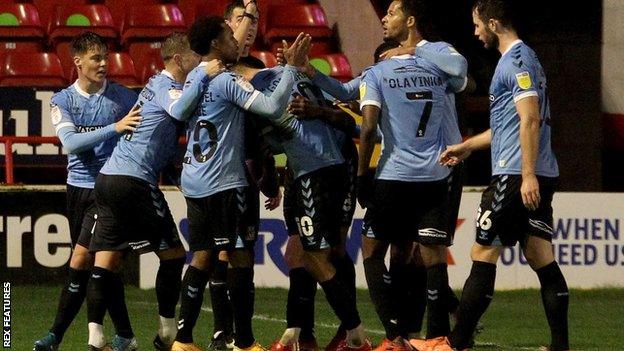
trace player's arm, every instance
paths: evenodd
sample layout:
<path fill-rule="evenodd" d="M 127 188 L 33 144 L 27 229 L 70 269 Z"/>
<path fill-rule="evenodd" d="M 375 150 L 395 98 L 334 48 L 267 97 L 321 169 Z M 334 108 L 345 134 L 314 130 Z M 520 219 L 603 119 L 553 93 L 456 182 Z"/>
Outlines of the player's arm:
<path fill-rule="evenodd" d="M 520 118 L 520 124 L 519 131 L 522 156 L 522 181 L 521 192 L 523 203 L 530 210 L 536 210 L 540 201 L 539 186 L 535 171 L 535 167 L 539 150 L 539 143 L 541 118 L 539 110 L 539 101 L 537 96 L 530 96 L 515 102 L 516 109 Z"/>
<path fill-rule="evenodd" d="M 294 83 L 297 72 L 296 65 L 302 65 L 306 59 L 311 45 L 311 36 L 300 33 L 294 43 L 290 47 L 284 41 L 284 54 L 287 60 L 295 65 L 287 64 L 284 68 L 280 81 L 275 89 L 270 95 L 266 95 L 254 89 L 249 82 L 244 81 L 243 84 L 248 85 L 250 90 L 253 91 L 251 97 L 243 103 L 241 99 L 235 99 L 240 107 L 251 112 L 265 116 L 271 119 L 276 119 L 280 118 L 287 106 Z"/>
<path fill-rule="evenodd" d="M 362 207 L 368 207 L 372 198 L 372 175 L 370 169 L 370 163 L 377 138 L 377 127 L 383 99 L 379 86 L 379 79 L 373 69 L 364 78 L 359 88 L 360 94 L 362 117 L 362 121 L 360 130 L 359 157 L 356 188 L 357 186 L 358 201 Z"/>
<path fill-rule="evenodd" d="M 359 163 L 357 176 L 366 176 L 369 172 L 370 163 L 377 137 L 377 126 L 380 109 L 378 106 L 371 105 L 367 105 L 362 107 L 363 118 L 360 133 Z"/>
<path fill-rule="evenodd" d="M 141 118 L 138 106 L 134 108 L 123 118 L 116 122 L 99 129 L 82 133 L 78 132 L 68 111 L 62 104 L 55 104 L 53 100 L 53 105 L 51 110 L 52 116 L 52 120 L 56 133 L 65 149 L 70 153 L 80 153 L 91 149 L 96 145 L 110 138 L 114 137 L 127 131 L 133 132 L 140 122 Z"/>
<path fill-rule="evenodd" d="M 394 56 L 410 54 L 430 60 L 443 71 L 452 77 L 465 78 L 467 75 L 467 69 L 468 65 L 466 59 L 450 45 L 438 49 L 422 45 L 418 45 L 415 47 L 409 47 L 401 46 L 390 49 L 381 54 L 380 58 L 384 60 Z"/>
<path fill-rule="evenodd" d="M 468 63 L 464 56 L 459 53 L 451 46 L 446 47 L 438 50 L 424 46 L 417 46 L 415 49 L 415 55 L 426 59 L 434 63 L 439 68 L 450 76 L 465 79 L 467 76 Z"/>
<path fill-rule="evenodd" d="M 258 21 L 258 13 L 257 4 L 256 0 L 244 0 L 244 10 L 243 17 L 236 30 L 233 34 L 235 39 L 238 43 L 238 57 L 241 56 L 245 46 L 250 29 L 252 27 L 253 23 Z"/>
<path fill-rule="evenodd" d="M 492 133 L 490 128 L 488 130 L 468 139 L 462 143 L 453 145 L 447 146 L 446 150 L 442 153 L 439 160 L 440 164 L 448 166 L 454 166 L 468 157 L 473 151 L 485 149 L 490 147 L 492 138 Z"/>
<path fill-rule="evenodd" d="M 358 89 L 361 82 L 361 77 L 357 77 L 348 82 L 343 83 L 336 79 L 328 76 L 320 72 L 315 68 L 310 65 L 303 72 L 311 78 L 313 83 L 321 89 L 337 99 L 341 101 L 349 101 L 358 99 Z"/>
<path fill-rule="evenodd" d="M 301 119 L 320 119 L 337 129 L 341 130 L 350 135 L 354 133 L 356 122 L 349 114 L 338 108 L 324 106 L 320 106 L 301 96 L 298 96 L 290 102 L 287 111 Z"/>
<path fill-rule="evenodd" d="M 190 118 L 195 110 L 206 88 L 211 80 L 225 70 L 225 67 L 220 60 L 215 59 L 210 61 L 200 63 L 199 67 L 203 67 L 202 70 L 195 70 L 190 74 L 182 92 L 181 96 L 175 96 L 169 99 L 165 96 L 165 101 L 160 104 L 165 109 L 170 116 L 179 121 L 184 121 Z"/>

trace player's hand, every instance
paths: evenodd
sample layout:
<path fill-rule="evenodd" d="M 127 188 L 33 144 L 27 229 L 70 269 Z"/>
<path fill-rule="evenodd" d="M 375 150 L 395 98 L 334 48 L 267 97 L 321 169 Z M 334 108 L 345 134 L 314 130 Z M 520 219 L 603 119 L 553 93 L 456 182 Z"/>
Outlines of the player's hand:
<path fill-rule="evenodd" d="M 294 115 L 299 119 L 312 119 L 317 118 L 321 114 L 321 110 L 319 106 L 314 104 L 309 100 L 298 94 L 290 103 L 287 108 L 287 112 Z"/>
<path fill-rule="evenodd" d="M 373 188 L 374 186 L 373 176 L 370 172 L 369 174 L 357 176 L 356 181 L 356 190 L 357 198 L 358 202 L 362 208 L 369 208 L 371 207 L 374 190 Z"/>
<path fill-rule="evenodd" d="M 287 64 L 287 62 L 284 56 L 283 48 L 277 48 L 276 58 L 277 60 L 277 64 L 281 66 L 283 66 Z"/>
<path fill-rule="evenodd" d="M 282 197 L 282 195 L 281 188 L 278 192 L 277 196 L 270 198 L 266 199 L 264 205 L 266 210 L 272 211 L 273 210 L 277 208 L 280 204 Z"/>
<path fill-rule="evenodd" d="M 521 194 L 523 203 L 526 208 L 531 211 L 535 211 L 539 206 L 540 200 L 539 184 L 537 178 L 534 174 L 523 174 L 522 177 Z"/>
<path fill-rule="evenodd" d="M 204 66 L 204 70 L 205 74 L 211 78 L 213 78 L 223 72 L 226 68 L 222 61 L 218 59 L 213 59 L 213 60 L 206 62 L 208 63 Z"/>
<path fill-rule="evenodd" d="M 289 46 L 287 42 L 283 39 L 283 52 L 286 62 L 297 67 L 303 68 L 307 65 L 308 61 L 307 55 L 311 46 L 311 36 L 308 34 L 304 34 L 302 31 L 298 36 L 293 44 Z"/>
<path fill-rule="evenodd" d="M 245 0 L 243 1 L 244 5 L 244 11 L 253 15 L 257 14 L 257 1 L 255 0 Z"/>
<path fill-rule="evenodd" d="M 464 143 L 458 144 L 447 146 L 446 150 L 442 152 L 442 153 L 439 159 L 439 164 L 446 166 L 454 166 L 458 164 L 465 159 L 471 154 L 471 150 L 468 149 Z"/>
<path fill-rule="evenodd" d="M 130 112 L 119 121 L 115 123 L 115 131 L 120 134 L 126 132 L 134 132 L 140 123 L 142 118 L 140 114 L 141 112 L 139 105 L 135 105 Z"/>
<path fill-rule="evenodd" d="M 380 55 L 380 60 L 385 60 L 390 58 L 394 56 L 397 56 L 407 54 L 414 54 L 415 51 L 415 47 L 404 47 L 401 46 L 387 50 Z"/>

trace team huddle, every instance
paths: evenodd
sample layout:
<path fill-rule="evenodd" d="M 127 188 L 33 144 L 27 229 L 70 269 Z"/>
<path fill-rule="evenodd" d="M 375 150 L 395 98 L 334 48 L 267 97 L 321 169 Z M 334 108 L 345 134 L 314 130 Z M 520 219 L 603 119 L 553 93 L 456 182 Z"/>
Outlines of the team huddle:
<path fill-rule="evenodd" d="M 506 0 L 477 0 L 472 13 L 476 36 L 486 46 L 502 54 L 490 86 L 490 129 L 462 142 L 454 96 L 470 86 L 466 59 L 448 43 L 428 41 L 423 27 L 427 14 L 423 0 L 394 0 L 382 21 L 384 40 L 375 53 L 374 64 L 350 82 L 342 83 L 314 69 L 308 57 L 313 38 L 302 32 L 290 46 L 286 41 L 277 54 L 280 65 L 269 69 L 248 53 L 256 37 L 259 13 L 254 0 L 234 0 L 227 8 L 224 17 L 199 17 L 186 33 L 173 33 L 162 42 L 161 53 L 166 68 L 152 78 L 139 94 L 106 79 L 107 45 L 98 35 L 86 31 L 72 40 L 71 51 L 79 76 L 75 83 L 52 97 L 51 120 L 68 156 L 67 206 L 74 249 L 54 324 L 48 333 L 34 344 L 34 351 L 58 351 L 64 335 L 86 298 L 88 314 L 88 350 L 136 351 L 138 347 L 125 303 L 124 286 L 119 274 L 127 252 L 155 253 L 160 261 L 156 279 L 159 325 L 153 344 L 156 350 L 198 351 L 192 335 L 208 285 L 214 313 L 214 330 L 210 350 L 265 350 L 254 337 L 251 323 L 254 311 L 254 246 L 259 232 L 260 191 L 266 196 L 265 209 L 275 210 L 283 199 L 284 218 L 289 236 L 285 252 L 290 284 L 286 306 L 287 329 L 269 348 L 273 351 L 319 351 L 314 332 L 314 298 L 319 284 L 341 325 L 325 351 L 368 351 L 372 349 L 357 309 L 354 262 L 344 248 L 357 200 L 366 211 L 362 233 L 362 255 L 369 295 L 387 334 L 375 351 L 439 351 L 468 350 L 474 345 L 474 333 L 493 296 L 497 261 L 503 248 L 519 242 L 529 264 L 540 280 L 542 299 L 551 334 L 550 351 L 568 351 L 568 287 L 551 250 L 553 214 L 551 204 L 559 169 L 550 144 L 550 115 L 544 72 L 533 50 L 520 40 L 511 22 L 511 8 Z M 453 240 L 461 195 L 462 164 L 472 151 L 492 147 L 492 181 L 484 192 L 478 211 L 475 243 L 471 250 L 472 268 L 459 300 L 449 286 L 446 252 Z M 182 277 L 187 253 L 158 182 L 161 172 L 174 162 L 181 130 L 187 139 L 179 186 L 186 200 L 191 261 Z M 288 161 L 282 179 L 283 197 L 273 155 L 284 153 Z M 106 341 L 103 318 L 108 313 L 115 329 L 115 338 Z M 383 148 L 374 173 L 370 167 L 374 146 L 381 141 Z M 357 126 L 349 108 L 362 115 L 362 126 Z M 426 310 L 426 330 L 421 334 Z"/>

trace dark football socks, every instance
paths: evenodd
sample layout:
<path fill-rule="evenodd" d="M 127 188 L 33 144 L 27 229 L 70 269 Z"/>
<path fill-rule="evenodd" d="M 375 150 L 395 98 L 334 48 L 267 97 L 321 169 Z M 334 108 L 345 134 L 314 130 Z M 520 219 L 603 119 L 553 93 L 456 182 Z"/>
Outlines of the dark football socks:
<path fill-rule="evenodd" d="M 447 264 L 438 264 L 427 268 L 427 305 L 428 309 L 427 318 L 427 339 L 430 339 L 442 336 L 446 336 L 450 331 L 450 325 L 447 304 L 448 283 Z"/>
<path fill-rule="evenodd" d="M 395 302 L 391 293 L 391 283 L 386 281 L 389 274 L 384 262 L 383 258 L 370 257 L 363 260 L 366 279 L 371 300 L 386 332 L 386 339 L 393 340 L 400 335 Z"/>
<path fill-rule="evenodd" d="M 458 310 L 457 323 L 452 331 L 449 335 L 450 344 L 458 349 L 469 348 L 471 339 L 478 322 L 488 307 L 493 297 L 496 273 L 496 265 L 484 262 L 474 261 L 471 270 L 470 274 L 464 285 Z"/>
<path fill-rule="evenodd" d="M 178 330 L 176 340 L 183 343 L 189 343 L 193 342 L 193 338 L 192 333 L 201 309 L 205 288 L 209 278 L 209 273 L 198 269 L 192 266 L 189 266 L 182 281 L 180 314 L 178 322 Z"/>
<path fill-rule="evenodd" d="M 214 325 L 213 330 L 214 334 L 218 333 L 219 331 L 224 332 L 227 336 L 231 336 L 233 332 L 232 307 L 228 294 L 227 280 L 228 268 L 228 262 L 226 261 L 216 260 L 209 284 L 210 295 L 213 314 Z"/>
<path fill-rule="evenodd" d="M 536 270 L 541 286 L 541 294 L 544 307 L 551 332 L 551 342 L 550 351 L 563 351 L 569 349 L 568 330 L 568 315 L 569 293 L 565 279 L 557 263 L 553 262 L 537 270 Z"/>
<path fill-rule="evenodd" d="M 328 302 L 341 322 L 341 326 L 346 330 L 351 330 L 362 324 L 356 307 L 355 299 L 351 297 L 341 280 L 340 280 L 335 276 L 330 279 L 320 284 L 324 291 Z"/>
<path fill-rule="evenodd" d="M 313 277 L 302 267 L 290 269 L 289 276 L 290 286 L 288 292 L 288 297 L 286 309 L 287 328 L 301 328 L 300 338 L 302 338 L 301 334 L 305 334 L 304 340 L 309 340 L 313 337 L 314 315 L 314 301 L 316 293 L 317 284 Z"/>
<path fill-rule="evenodd" d="M 156 283 L 155 285 L 159 311 L 159 315 L 166 318 L 175 318 L 175 309 L 180 295 L 182 272 L 186 259 L 184 258 L 179 258 L 175 259 L 165 260 L 160 261 L 159 269 L 156 278 Z"/>
<path fill-rule="evenodd" d="M 54 333 L 57 338 L 57 341 L 60 343 L 67 329 L 72 322 L 79 311 L 86 297 L 88 283 L 91 272 L 90 270 L 77 270 L 70 267 L 67 284 L 63 289 L 60 297 L 55 320 L 50 332 Z"/>
<path fill-rule="evenodd" d="M 253 268 L 230 268 L 228 275 L 228 285 L 232 306 L 235 330 L 235 345 L 239 348 L 246 348 L 252 345 L 255 340 L 252 330 L 252 319 L 254 310 L 255 288 L 253 281 L 254 272 Z"/>
<path fill-rule="evenodd" d="M 413 263 L 406 264 L 391 262 L 390 272 L 392 288 L 392 296 L 397 313 L 401 334 L 404 338 L 408 338 L 410 334 L 417 334 L 421 331 L 427 303 L 426 293 L 427 275 L 426 268 L 422 265 L 417 265 Z"/>

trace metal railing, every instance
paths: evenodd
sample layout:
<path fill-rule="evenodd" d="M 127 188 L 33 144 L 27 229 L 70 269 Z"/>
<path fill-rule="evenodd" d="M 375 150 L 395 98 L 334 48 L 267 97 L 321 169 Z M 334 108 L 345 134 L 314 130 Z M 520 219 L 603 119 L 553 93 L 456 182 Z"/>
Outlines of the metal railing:
<path fill-rule="evenodd" d="M 28 136 L 0 136 L 0 142 L 5 145 L 5 179 L 7 185 L 14 185 L 14 173 L 13 150 L 13 144 L 31 144 L 35 145 L 46 144 L 53 144 L 57 146 L 61 146 L 60 140 L 56 137 Z"/>

